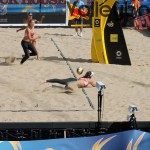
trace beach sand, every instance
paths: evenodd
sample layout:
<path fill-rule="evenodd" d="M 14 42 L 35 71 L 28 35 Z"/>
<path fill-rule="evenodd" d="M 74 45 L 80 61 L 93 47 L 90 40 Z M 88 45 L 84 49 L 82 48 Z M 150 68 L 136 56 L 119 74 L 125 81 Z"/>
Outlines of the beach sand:
<path fill-rule="evenodd" d="M 135 30 L 123 29 L 132 65 L 128 66 L 116 65 L 112 64 L 106 65 L 91 62 L 91 49 L 92 29 L 88 28 L 84 29 L 83 37 L 73 37 L 75 32 L 73 28 L 39 28 L 35 30 L 37 34 L 41 35 L 41 39 L 37 41 L 37 45 L 40 57 L 40 60 L 35 60 L 35 57 L 31 57 L 22 65 L 19 64 L 22 57 L 23 51 L 20 43 L 25 31 L 16 32 L 16 29 L 10 28 L 0 28 L 0 35 L 1 39 L 0 50 L 0 122 L 38 122 L 85 121 L 97 121 L 97 98 L 98 90 L 95 88 L 84 88 L 93 105 L 94 109 L 91 108 L 85 94 L 84 94 L 80 88 L 76 93 L 64 93 L 61 89 L 63 85 L 53 84 L 56 86 L 51 87 L 47 84 L 40 85 L 40 83 L 48 79 L 58 78 L 60 79 L 73 77 L 71 71 L 54 44 L 51 38 L 55 41 L 68 61 L 72 69 L 76 74 L 76 68 L 80 67 L 84 68 L 84 73 L 90 70 L 95 72 L 93 79 L 96 81 L 102 81 L 107 86 L 104 92 L 103 105 L 103 121 L 127 121 L 128 109 L 130 104 L 137 106 L 139 111 L 136 114 L 137 121 L 150 121 L 150 64 L 150 44 L 149 40 L 150 36 L 150 31 L 139 32 Z M 16 57 L 16 61 L 11 64 L 5 64 L 5 58 L 10 56 Z"/>

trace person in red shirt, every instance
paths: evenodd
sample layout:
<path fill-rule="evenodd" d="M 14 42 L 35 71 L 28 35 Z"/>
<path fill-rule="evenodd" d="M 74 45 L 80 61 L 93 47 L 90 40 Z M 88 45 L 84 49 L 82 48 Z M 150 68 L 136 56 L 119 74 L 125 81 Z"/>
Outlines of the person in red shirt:
<path fill-rule="evenodd" d="M 141 6 L 139 1 L 137 0 L 133 0 L 131 4 L 133 8 L 133 15 L 135 18 L 139 16 L 139 12 L 140 6 Z"/>

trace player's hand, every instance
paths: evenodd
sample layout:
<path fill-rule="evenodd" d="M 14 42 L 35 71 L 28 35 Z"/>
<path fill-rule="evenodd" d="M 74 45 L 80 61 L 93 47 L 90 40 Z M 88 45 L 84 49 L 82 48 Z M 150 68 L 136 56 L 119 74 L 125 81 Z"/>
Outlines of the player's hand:
<path fill-rule="evenodd" d="M 39 39 L 42 37 L 38 35 L 36 38 Z"/>
<path fill-rule="evenodd" d="M 42 81 L 41 80 L 40 85 L 47 83 Z"/>

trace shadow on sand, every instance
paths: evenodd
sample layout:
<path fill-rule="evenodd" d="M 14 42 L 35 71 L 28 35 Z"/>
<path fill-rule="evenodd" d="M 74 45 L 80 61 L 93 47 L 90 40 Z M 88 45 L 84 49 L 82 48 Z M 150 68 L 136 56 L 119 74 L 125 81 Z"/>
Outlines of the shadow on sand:
<path fill-rule="evenodd" d="M 62 34 L 56 33 L 52 34 L 48 33 L 45 33 L 45 35 L 49 35 L 62 36 L 74 36 L 70 34 Z"/>
<path fill-rule="evenodd" d="M 8 64 L 5 62 L 0 62 L 0 66 L 12 66 L 14 64 Z"/>
<path fill-rule="evenodd" d="M 83 62 L 92 63 L 91 59 L 75 58 L 76 59 L 70 58 L 66 58 L 67 61 L 74 62 Z M 48 57 L 41 57 L 41 60 L 50 61 L 66 61 L 62 58 L 59 58 L 55 56 L 52 56 Z"/>
<path fill-rule="evenodd" d="M 147 37 L 150 37 L 150 29 L 146 29 L 144 30 L 139 30 L 138 32 L 142 34 Z"/>

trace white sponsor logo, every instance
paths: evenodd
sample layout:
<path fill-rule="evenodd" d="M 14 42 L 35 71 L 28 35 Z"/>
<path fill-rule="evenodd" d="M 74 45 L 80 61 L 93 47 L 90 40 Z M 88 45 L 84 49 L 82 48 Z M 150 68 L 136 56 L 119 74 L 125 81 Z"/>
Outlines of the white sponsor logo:
<path fill-rule="evenodd" d="M 99 20 L 95 20 L 95 24 L 99 25 L 97 24 L 99 24 Z"/>
<path fill-rule="evenodd" d="M 8 4 L 1 4 L 0 2 L 0 15 L 4 15 L 7 14 L 7 10 Z"/>
<path fill-rule="evenodd" d="M 114 23 L 112 21 L 108 23 L 107 22 L 107 26 L 110 27 L 114 27 Z"/>
<path fill-rule="evenodd" d="M 122 52 L 121 51 L 117 51 L 116 54 L 119 58 L 122 54 Z"/>
<path fill-rule="evenodd" d="M 96 27 L 100 27 L 100 19 L 95 19 L 94 23 L 95 25 L 94 26 Z"/>

